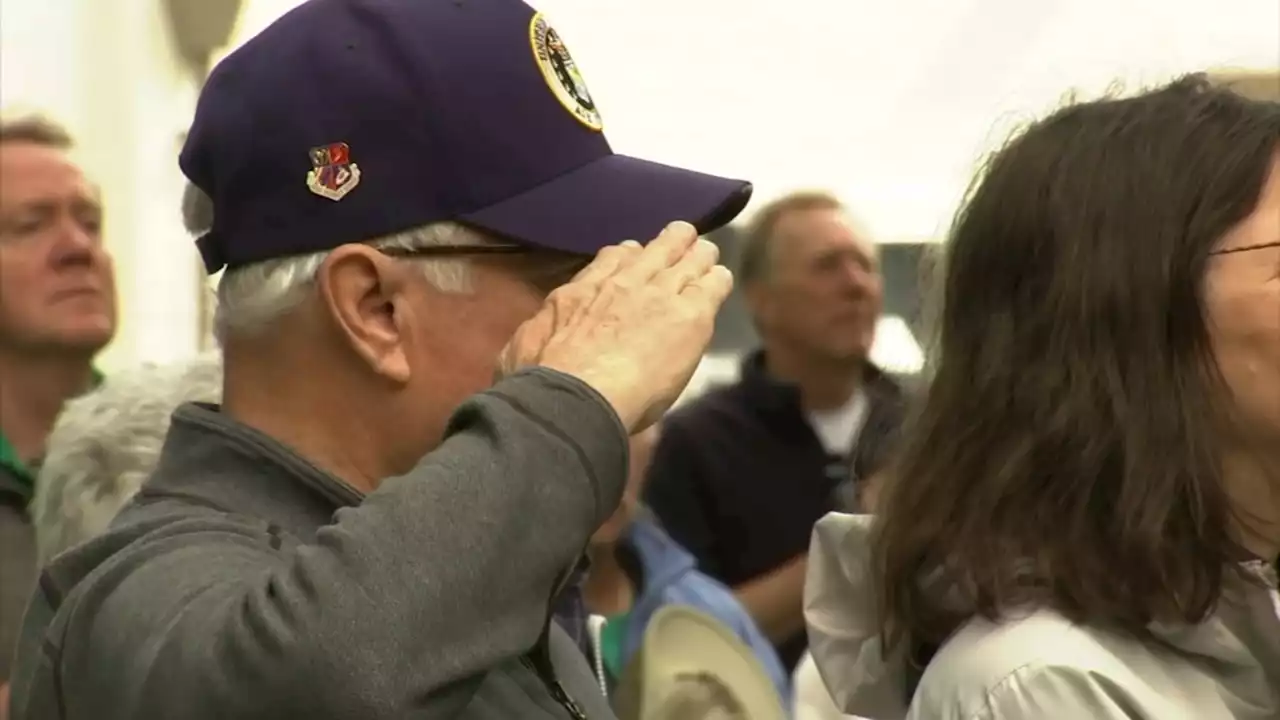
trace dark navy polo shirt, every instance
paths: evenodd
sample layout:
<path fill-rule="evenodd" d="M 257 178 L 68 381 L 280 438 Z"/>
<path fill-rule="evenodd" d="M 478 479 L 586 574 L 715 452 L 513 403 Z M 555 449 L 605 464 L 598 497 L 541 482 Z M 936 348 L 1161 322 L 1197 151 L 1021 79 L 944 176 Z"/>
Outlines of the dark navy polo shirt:
<path fill-rule="evenodd" d="M 849 483 L 870 473 L 884 453 L 884 448 L 902 420 L 902 391 L 895 382 L 874 368 L 868 370 L 869 411 L 852 458 L 828 454 L 801 407 L 799 388 L 773 379 L 765 370 L 763 352 L 745 358 L 739 382 L 713 390 L 667 416 L 650 468 L 645 499 L 670 535 L 696 556 L 701 570 L 733 588 L 769 572 L 807 551 L 814 523 L 829 511 L 843 509 Z M 786 667 L 794 669 L 807 645 L 803 632 L 777 648 Z"/>

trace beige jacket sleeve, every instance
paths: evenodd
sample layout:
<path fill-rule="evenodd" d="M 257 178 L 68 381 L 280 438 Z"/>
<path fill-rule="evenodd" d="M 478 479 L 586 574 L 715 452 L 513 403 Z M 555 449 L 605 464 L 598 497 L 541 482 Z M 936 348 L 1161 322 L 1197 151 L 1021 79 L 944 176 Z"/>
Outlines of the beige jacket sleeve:
<path fill-rule="evenodd" d="M 811 655 L 805 654 L 799 663 L 793 675 L 793 691 L 794 705 L 791 720 L 861 720 L 854 716 L 841 713 L 826 687 Z"/>
<path fill-rule="evenodd" d="M 820 676 L 836 708 L 843 713 L 872 720 L 902 720 L 906 715 L 904 661 L 899 650 L 886 657 L 880 644 L 878 615 L 875 610 L 869 549 L 872 516 L 831 513 L 817 522 L 812 536 L 806 581 L 804 609 L 811 652 Z"/>

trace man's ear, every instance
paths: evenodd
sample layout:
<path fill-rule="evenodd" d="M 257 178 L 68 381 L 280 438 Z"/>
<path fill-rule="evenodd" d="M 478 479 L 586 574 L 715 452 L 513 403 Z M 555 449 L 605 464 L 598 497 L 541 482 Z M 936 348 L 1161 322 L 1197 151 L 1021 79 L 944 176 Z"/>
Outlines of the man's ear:
<path fill-rule="evenodd" d="M 374 373 L 398 383 L 408 382 L 410 376 L 405 325 L 398 316 L 403 310 L 409 288 L 406 273 L 393 259 L 371 247 L 361 244 L 342 245 L 328 254 L 317 273 L 316 281 L 320 296 L 336 331 Z"/>

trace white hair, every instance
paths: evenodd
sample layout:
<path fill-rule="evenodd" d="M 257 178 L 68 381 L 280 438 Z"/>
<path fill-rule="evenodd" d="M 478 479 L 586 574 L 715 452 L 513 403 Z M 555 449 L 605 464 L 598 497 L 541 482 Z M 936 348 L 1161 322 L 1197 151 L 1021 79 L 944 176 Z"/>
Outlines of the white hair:
<path fill-rule="evenodd" d="M 46 458 L 40 468 L 31 508 L 36 534 L 38 558 L 42 566 L 61 552 L 101 534 L 121 507 L 135 494 L 156 466 L 173 410 L 187 401 L 219 402 L 222 394 L 222 365 L 219 353 L 210 353 L 184 363 L 163 366 L 149 365 L 110 375 L 99 388 L 66 404 L 49 438 Z"/>
<path fill-rule="evenodd" d="M 220 280 L 214 322 L 215 337 L 221 342 L 231 333 L 249 333 L 260 331 L 301 304 L 311 290 L 318 271 L 327 256 L 327 251 L 312 254 L 269 260 L 228 271 Z M 415 250 L 441 246 L 474 246 L 492 244 L 492 240 L 480 232 L 452 222 L 441 222 L 413 229 L 368 242 L 373 248 L 393 250 Z M 443 292 L 460 293 L 470 292 L 472 288 L 471 264 L 465 257 L 427 259 L 421 264 L 429 282 Z"/>
<path fill-rule="evenodd" d="M 306 297 L 328 252 L 319 253 L 263 261 L 224 273 L 218 285 L 213 334 L 222 343 L 230 333 L 260 331 L 299 305 Z M 493 240 L 482 233 L 454 222 L 440 222 L 369 241 L 370 246 L 380 249 L 408 251 L 449 245 L 472 246 L 493 244 Z M 422 263 L 428 281 L 441 291 L 462 293 L 471 291 L 471 265 L 465 257 L 431 259 Z M 214 213 L 211 198 L 194 184 L 188 183 L 184 192 L 182 207 L 184 226 L 195 236 L 212 229 Z"/>

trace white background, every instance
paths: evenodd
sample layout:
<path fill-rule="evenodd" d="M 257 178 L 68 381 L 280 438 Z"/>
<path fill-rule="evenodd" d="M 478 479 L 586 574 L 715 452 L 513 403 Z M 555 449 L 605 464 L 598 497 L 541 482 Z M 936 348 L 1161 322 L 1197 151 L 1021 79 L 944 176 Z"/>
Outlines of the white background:
<path fill-rule="evenodd" d="M 761 200 L 796 187 L 827 187 L 847 197 L 883 242 L 937 238 L 969 180 L 975 161 L 1019 124 L 1057 105 L 1069 90 L 1093 97 L 1118 80 L 1129 88 L 1208 67 L 1229 66 L 1270 69 L 1280 66 L 1280 2 L 1273 0 L 706 0 L 543 0 L 537 3 L 565 38 L 604 113 L 607 133 L 617 151 L 751 179 Z M 195 254 L 177 216 L 182 183 L 174 160 L 176 138 L 188 123 L 194 99 L 191 80 L 178 71 L 164 30 L 161 0 L 0 0 L 0 103 L 45 109 L 68 124 L 84 143 L 86 165 L 104 185 L 109 205 L 108 240 L 118 259 L 125 324 L 103 365 L 179 358 L 193 353 L 197 343 Z M 294 4 L 292 0 L 248 0 L 238 36 L 247 38 Z"/>

